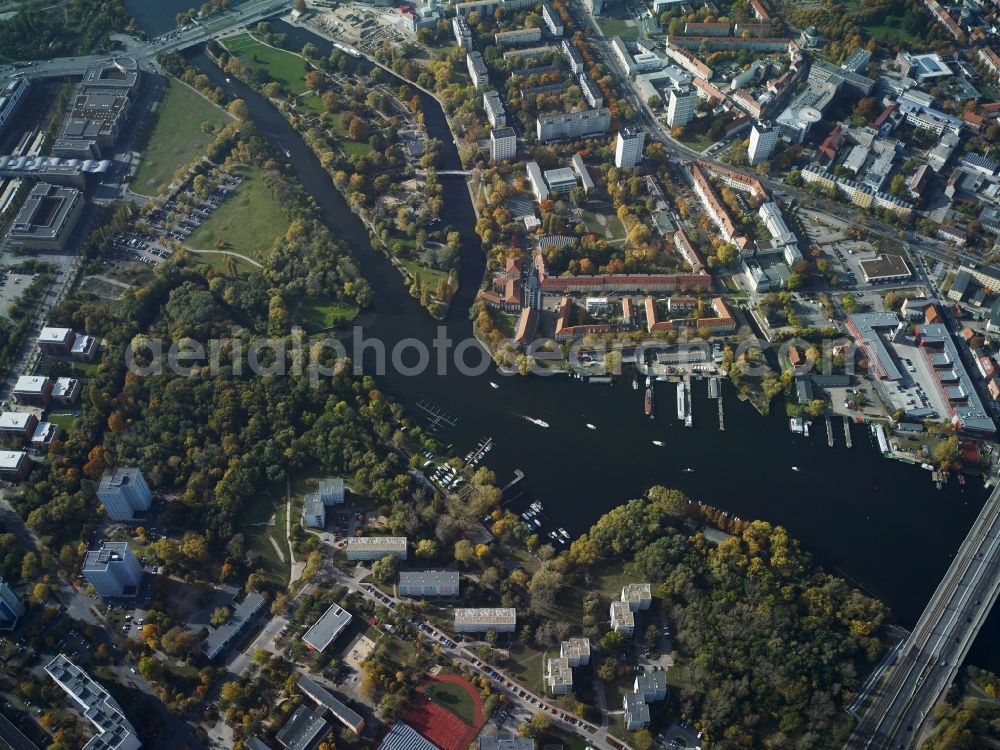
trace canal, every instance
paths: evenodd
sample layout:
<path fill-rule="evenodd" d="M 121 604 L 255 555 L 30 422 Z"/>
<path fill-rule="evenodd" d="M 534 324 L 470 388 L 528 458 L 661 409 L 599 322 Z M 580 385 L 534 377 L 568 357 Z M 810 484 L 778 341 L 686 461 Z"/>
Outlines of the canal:
<path fill-rule="evenodd" d="M 594 385 L 565 378 L 504 377 L 492 370 L 479 376 L 460 375 L 451 367 L 445 376 L 429 371 L 409 378 L 391 370 L 379 379 L 380 387 L 420 418 L 424 403 L 454 421 L 437 435 L 460 456 L 486 436 L 496 443 L 486 463 L 504 484 L 518 468 L 526 474 L 520 486 L 543 503 L 552 522 L 576 536 L 606 511 L 657 484 L 673 487 L 736 516 L 782 524 L 826 565 L 889 604 L 903 625 L 913 626 L 982 504 L 986 493 L 972 483 L 963 489 L 954 483 L 937 492 L 924 470 L 883 459 L 866 427 L 852 426 L 854 448 L 846 448 L 839 419 L 834 447 L 828 447 L 823 428 L 808 438 L 790 434 L 785 417 L 775 414 L 763 418 L 724 387 L 726 431 L 718 431 L 715 402 L 709 399 L 705 381 L 693 383 L 694 427 L 687 429 L 674 416 L 672 383 L 654 384 L 659 409 L 655 420 L 643 416 L 642 390 L 635 391 L 626 377 L 613 385 Z M 485 268 L 465 181 L 445 178 L 445 223 L 453 225 L 462 236 L 461 286 L 446 322 L 433 322 L 405 290 L 399 275 L 382 254 L 371 247 L 367 233 L 304 142 L 271 104 L 238 81 L 229 82 L 201 51 L 190 58 L 216 84 L 246 101 L 253 121 L 273 144 L 289 151 L 291 166 L 337 236 L 348 243 L 375 292 L 374 308 L 364 329 L 365 337 L 390 347 L 409 338 L 428 343 L 443 333 L 457 343 L 472 337 L 468 311 Z M 421 95 L 428 134 L 443 141 L 446 168 L 456 167 L 458 158 L 441 109 L 432 98 Z M 1000 668 L 1000 652 L 988 647 L 1000 621 L 994 614 L 974 648 L 970 661 L 994 669 Z M 329 55 L 331 43 L 303 29 L 274 21 L 273 29 L 289 34 L 294 49 L 309 41 Z M 547 430 L 527 420 L 526 416 L 548 422 Z M 472 350 L 465 360 L 479 361 Z"/>

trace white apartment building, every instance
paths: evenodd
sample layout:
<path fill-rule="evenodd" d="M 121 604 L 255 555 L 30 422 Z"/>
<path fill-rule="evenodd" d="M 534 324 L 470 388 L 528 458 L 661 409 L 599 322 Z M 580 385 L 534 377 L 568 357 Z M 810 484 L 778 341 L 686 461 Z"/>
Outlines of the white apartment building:
<path fill-rule="evenodd" d="M 102 475 L 97 492 L 98 497 L 104 506 L 107 517 L 111 520 L 122 522 L 131 521 L 137 512 L 144 512 L 151 506 L 152 496 L 139 467 L 119 467 Z"/>
<path fill-rule="evenodd" d="M 9 584 L 0 577 L 0 631 L 10 631 L 14 629 L 25 611 L 25 607 L 20 601 L 18 597 Z"/>
<path fill-rule="evenodd" d="M 106 542 L 101 549 L 87 552 L 84 559 L 82 575 L 100 596 L 107 597 L 131 597 L 137 594 L 142 575 L 141 567 L 127 542 Z"/>
<path fill-rule="evenodd" d="M 778 137 L 778 131 L 768 123 L 756 122 L 751 129 L 748 151 L 749 162 L 752 166 L 768 160 L 774 152 Z"/>
<path fill-rule="evenodd" d="M 454 613 L 454 633 L 484 633 L 491 630 L 500 633 L 507 633 L 514 632 L 516 628 L 516 608 L 455 608 Z"/>
<path fill-rule="evenodd" d="M 471 80 L 476 88 L 489 82 L 488 71 L 481 54 L 477 51 L 472 51 L 467 54 L 467 66 Z"/>
<path fill-rule="evenodd" d="M 567 659 L 559 657 L 557 658 L 549 658 L 547 662 L 545 680 L 549 691 L 554 695 L 559 695 L 571 693 L 573 689 L 573 671 Z"/>
<path fill-rule="evenodd" d="M 536 134 L 539 141 L 546 143 L 563 139 L 590 137 L 607 133 L 611 123 L 610 111 L 605 107 L 561 114 L 543 116 L 536 119 Z"/>
<path fill-rule="evenodd" d="M 506 114 L 500 97 L 495 90 L 487 90 L 483 96 L 483 106 L 490 124 L 494 128 L 501 128 L 506 126 Z"/>
<path fill-rule="evenodd" d="M 398 586 L 399 594 L 405 596 L 442 596 L 453 597 L 459 595 L 460 576 L 457 571 L 416 571 L 412 572 L 400 572 Z"/>
<path fill-rule="evenodd" d="M 612 630 L 630 635 L 634 632 L 635 623 L 633 613 L 629 606 L 626 602 L 618 601 L 613 601 L 610 607 L 610 621 Z"/>
<path fill-rule="evenodd" d="M 627 604 L 632 612 L 649 609 L 652 602 L 651 587 L 651 583 L 629 583 L 623 587 L 621 594 L 621 601 Z"/>
<path fill-rule="evenodd" d="M 515 159 L 517 151 L 517 142 L 516 133 L 512 127 L 500 127 L 491 131 L 490 136 L 490 154 L 491 162 L 505 161 Z"/>
<path fill-rule="evenodd" d="M 46 672 L 72 700 L 84 715 L 98 729 L 98 734 L 85 744 L 82 750 L 138 750 L 142 745 L 134 728 L 126 718 L 121 707 L 104 688 L 62 654 L 58 654 L 45 668 Z"/>
<path fill-rule="evenodd" d="M 670 88 L 668 99 L 667 118 L 669 127 L 673 128 L 686 126 L 693 118 L 697 101 L 697 95 L 694 89 L 690 87 L 680 88 Z"/>
<path fill-rule="evenodd" d="M 589 664 L 590 660 L 591 651 L 589 638 L 583 637 L 575 637 L 566 641 L 562 641 L 560 647 L 560 657 L 567 659 L 570 667 L 585 666 Z"/>
<path fill-rule="evenodd" d="M 374 537 L 352 537 L 347 540 L 347 560 L 377 560 L 389 555 L 405 560 L 408 554 L 406 537 L 372 536 Z"/>
<path fill-rule="evenodd" d="M 308 528 L 325 529 L 326 522 L 325 511 L 325 506 L 320 497 L 319 493 L 311 493 L 305 495 L 303 499 L 303 522 Z"/>
<path fill-rule="evenodd" d="M 625 130 L 619 131 L 617 135 L 615 157 L 615 166 L 619 168 L 634 168 L 642 158 L 644 144 L 645 132 L 640 129 L 626 128 Z"/>

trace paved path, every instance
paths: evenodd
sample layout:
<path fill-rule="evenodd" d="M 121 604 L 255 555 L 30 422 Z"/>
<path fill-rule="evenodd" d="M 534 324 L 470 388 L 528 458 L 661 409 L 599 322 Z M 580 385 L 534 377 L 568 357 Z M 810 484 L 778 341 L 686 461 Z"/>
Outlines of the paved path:
<path fill-rule="evenodd" d="M 189 252 L 199 254 L 208 254 L 229 255 L 244 261 L 258 268 L 264 268 L 262 264 L 255 260 L 239 253 L 225 250 L 198 250 L 185 245 L 185 249 Z"/>

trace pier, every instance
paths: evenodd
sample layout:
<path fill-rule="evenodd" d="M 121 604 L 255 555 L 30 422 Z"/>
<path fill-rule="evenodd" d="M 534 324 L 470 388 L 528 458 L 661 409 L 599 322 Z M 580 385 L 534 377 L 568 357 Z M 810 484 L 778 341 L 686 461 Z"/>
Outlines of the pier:
<path fill-rule="evenodd" d="M 488 451 L 493 442 L 493 438 L 489 437 L 483 441 L 478 447 L 468 455 L 464 464 L 463 463 L 463 468 L 477 463 Z"/>
<path fill-rule="evenodd" d="M 724 432 L 725 428 L 724 421 L 723 402 L 721 397 L 717 398 L 718 408 L 719 430 Z"/>
<path fill-rule="evenodd" d="M 453 427 L 458 423 L 458 418 L 447 413 L 443 408 L 427 399 L 420 399 L 416 404 L 419 408 L 425 412 L 428 418 L 430 431 L 434 431 L 441 428 L 442 425 L 449 427 Z"/>
<path fill-rule="evenodd" d="M 834 436 L 831 417 L 828 413 L 825 418 L 827 431 L 828 443 L 830 447 L 834 447 Z"/>
<path fill-rule="evenodd" d="M 515 469 L 514 474 L 514 479 L 512 480 L 506 485 L 501 489 L 501 494 L 505 493 L 508 490 L 513 487 L 523 479 L 525 475 L 523 471 L 519 469 Z"/>
<path fill-rule="evenodd" d="M 850 421 L 848 417 L 844 415 L 843 419 L 845 438 L 847 447 L 850 448 L 852 447 L 852 439 L 850 429 Z"/>

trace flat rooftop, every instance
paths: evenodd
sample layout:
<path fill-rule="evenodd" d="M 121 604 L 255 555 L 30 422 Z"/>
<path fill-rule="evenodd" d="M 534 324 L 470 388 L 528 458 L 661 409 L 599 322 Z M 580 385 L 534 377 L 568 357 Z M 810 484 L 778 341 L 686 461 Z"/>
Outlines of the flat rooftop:
<path fill-rule="evenodd" d="M 516 624 L 516 608 L 455 608 L 454 613 L 454 624 Z"/>
<path fill-rule="evenodd" d="M 859 264 L 863 271 L 867 280 L 871 281 L 889 278 L 909 277 L 911 272 L 903 257 L 899 255 L 886 254 L 872 259 L 862 260 Z"/>
<path fill-rule="evenodd" d="M 321 652 L 334 640 L 339 636 L 351 621 L 352 615 L 337 604 L 332 604 L 310 628 L 302 637 L 303 641 L 316 650 Z"/>

